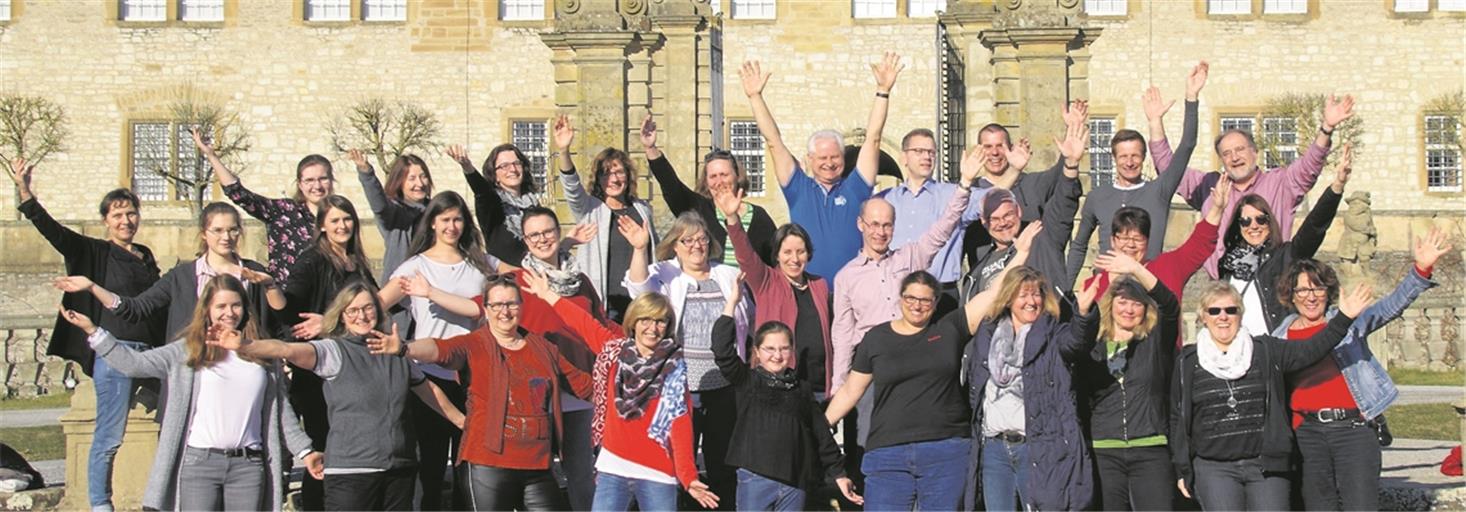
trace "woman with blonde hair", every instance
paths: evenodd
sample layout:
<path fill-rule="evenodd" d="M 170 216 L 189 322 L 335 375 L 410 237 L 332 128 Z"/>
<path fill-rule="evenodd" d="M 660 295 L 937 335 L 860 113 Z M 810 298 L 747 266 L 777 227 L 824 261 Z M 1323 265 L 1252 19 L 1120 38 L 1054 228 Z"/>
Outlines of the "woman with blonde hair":
<path fill-rule="evenodd" d="M 1170 376 L 1179 329 L 1180 306 L 1175 296 L 1147 267 L 1115 249 L 1096 257 L 1096 267 L 1114 279 L 1099 301 L 1099 309 L 1077 319 L 1076 331 L 1088 342 L 1098 342 L 1075 367 L 1079 398 L 1089 411 L 1087 428 L 1096 459 L 1099 503 L 1096 508 L 1104 510 L 1172 510 L 1170 482 L 1174 480 L 1165 436 L 1169 425 Z"/>
<path fill-rule="evenodd" d="M 1305 368 L 1323 358 L 1346 336 L 1353 321 L 1372 301 L 1368 287 L 1361 285 L 1339 303 L 1339 313 L 1328 321 L 1325 328 L 1304 341 L 1290 341 L 1263 334 L 1252 334 L 1243 324 L 1243 296 L 1227 282 L 1214 282 L 1204 290 L 1197 310 L 1206 328 L 1199 330 L 1195 344 L 1184 347 L 1176 362 L 1172 380 L 1170 425 L 1168 437 L 1179 490 L 1187 497 L 1196 496 L 1204 510 L 1283 510 L 1290 507 L 1290 472 L 1294 446 L 1285 375 Z"/>
<path fill-rule="evenodd" d="M 147 352 L 134 349 L 94 324 L 90 318 L 73 310 L 62 310 L 62 317 L 86 333 L 93 350 L 117 371 L 132 377 L 166 379 L 167 395 L 158 446 L 141 505 L 154 510 L 281 510 L 286 487 L 278 469 L 286 462 L 278 459 L 285 449 L 303 458 L 309 468 L 319 468 L 321 454 L 310 452 L 310 440 L 299 428 L 289 401 L 285 399 L 285 378 L 281 364 L 255 360 L 229 349 L 211 345 L 209 341 L 256 336 L 257 328 L 248 306 L 244 284 L 230 274 L 213 275 L 205 284 L 189 324 L 176 334 L 178 340 Z"/>

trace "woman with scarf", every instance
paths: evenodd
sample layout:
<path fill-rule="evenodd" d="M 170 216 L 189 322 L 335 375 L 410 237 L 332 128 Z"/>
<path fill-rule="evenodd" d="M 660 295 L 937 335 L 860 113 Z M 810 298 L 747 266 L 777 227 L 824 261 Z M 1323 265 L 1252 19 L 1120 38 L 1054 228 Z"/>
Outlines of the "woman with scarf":
<path fill-rule="evenodd" d="M 969 481 L 981 484 L 969 487 L 965 500 L 965 510 L 1077 510 L 1086 508 L 1091 501 L 1093 484 L 1089 448 L 1084 445 L 1070 368 L 1085 358 L 1094 347 L 1094 333 L 1086 335 L 1067 310 L 1072 305 L 1059 296 L 1047 277 L 1029 266 L 1018 266 L 994 281 L 997 285 L 984 293 L 995 293 L 994 303 L 967 349 L 967 388 L 972 413 L 968 427 L 973 440 L 968 465 Z M 1078 315 L 1088 315 L 1096 297 L 1096 279 L 1076 293 Z"/>
<path fill-rule="evenodd" d="M 868 387 L 875 386 L 870 432 L 861 469 L 865 476 L 864 507 L 869 510 L 955 510 L 961 505 L 968 467 L 970 409 L 960 381 L 964 349 L 997 297 L 994 289 L 977 294 L 966 305 L 933 322 L 939 284 L 932 274 L 919 270 L 906 276 L 899 286 L 901 317 L 871 329 L 856 348 L 851 371 L 842 386 L 833 395 L 824 415 L 831 426 L 851 411 Z M 1035 221 L 1015 241 L 1016 254 L 1003 273 L 1020 269 L 1042 224 Z"/>
<path fill-rule="evenodd" d="M 1075 368 L 1079 399 L 1089 413 L 1086 427 L 1098 469 L 1095 474 L 1100 490 L 1095 508 L 1102 510 L 1171 510 L 1174 491 L 1169 487 L 1174 478 L 1167 448 L 1170 378 L 1180 326 L 1180 305 L 1177 298 L 1147 267 L 1116 249 L 1096 257 L 1096 267 L 1114 280 L 1100 299 L 1098 311 L 1078 317 L 1075 329 L 1088 342 L 1099 342 Z"/>
<path fill-rule="evenodd" d="M 1262 334 L 1254 335 L 1242 320 L 1247 308 L 1240 293 L 1227 283 L 1215 282 L 1206 288 L 1200 298 L 1198 313 L 1206 327 L 1197 334 L 1196 344 L 1183 347 L 1172 376 L 1170 425 L 1168 437 L 1178 487 L 1186 497 L 1196 496 L 1204 510 L 1287 510 L 1290 506 L 1290 462 L 1294 452 L 1284 375 L 1308 367 L 1324 357 L 1346 336 L 1353 321 L 1371 302 L 1369 289 L 1362 284 L 1340 302 L 1339 313 L 1329 320 L 1325 328 L 1304 341 L 1289 341 Z"/>
<path fill-rule="evenodd" d="M 1288 376 L 1290 409 L 1302 463 L 1302 497 L 1307 510 L 1377 510 L 1381 465 L 1379 432 L 1382 414 L 1398 396 L 1394 383 L 1370 350 L 1367 336 L 1400 316 L 1423 292 L 1437 284 L 1430 280 L 1436 260 L 1452 249 L 1441 230 L 1436 228 L 1415 243 L 1413 267 L 1392 293 L 1363 311 L 1350 327 L 1348 333 L 1326 358 Z M 1336 315 L 1341 285 L 1333 268 L 1314 259 L 1297 260 L 1280 279 L 1276 298 L 1295 312 L 1283 320 L 1272 335 L 1280 339 L 1304 340 L 1323 329 L 1331 316 Z"/>
<path fill-rule="evenodd" d="M 484 162 L 482 175 L 475 169 L 465 149 L 460 146 L 449 146 L 447 154 L 461 165 L 465 179 L 476 197 L 474 207 L 490 254 L 505 262 L 517 262 L 523 259 L 527 251 L 521 225 L 522 214 L 525 209 L 541 205 L 542 197 L 531 171 L 532 165 L 528 157 L 513 144 L 500 144 L 492 149 Z"/>
<path fill-rule="evenodd" d="M 452 424 L 463 425 L 464 417 L 459 407 L 419 370 L 417 365 L 399 357 L 372 356 L 365 342 L 368 335 L 388 326 L 384 308 L 373 285 L 356 279 L 343 287 L 324 315 L 326 338 L 304 343 L 286 343 L 275 340 L 225 336 L 209 344 L 259 359 L 282 359 L 325 380 L 326 414 L 333 425 L 326 444 L 324 469 L 313 472 L 317 478 L 324 478 L 326 510 L 412 510 L 417 458 L 414 443 L 415 420 L 410 413 L 410 403 L 421 403 Z M 409 393 L 417 395 L 418 401 L 409 400 Z"/>
<path fill-rule="evenodd" d="M 537 334 L 527 332 L 520 323 L 523 303 L 521 293 L 512 276 L 502 275 L 487 280 L 483 306 L 486 324 L 470 332 L 445 339 L 423 338 L 405 344 L 396 331 L 389 335 L 374 331 L 367 341 L 374 353 L 404 355 L 417 360 L 441 364 L 451 361 L 466 361 L 469 375 L 468 398 L 469 405 L 457 470 L 466 484 L 468 505 L 474 510 L 564 510 L 569 507 L 550 468 L 555 448 L 564 446 L 564 427 L 560 395 L 564 385 L 579 398 L 590 399 L 592 388 L 591 376 L 572 365 L 552 342 Z"/>
<path fill-rule="evenodd" d="M 208 344 L 223 337 L 254 337 L 259 329 L 251 314 L 244 285 L 232 275 L 222 273 L 206 280 L 189 324 L 174 334 L 179 339 L 167 345 L 146 351 L 135 349 L 97 326 L 84 314 L 63 308 L 61 317 L 87 334 L 95 353 L 118 371 L 131 377 L 164 379 L 167 398 L 156 453 L 141 505 L 152 510 L 280 510 L 288 486 L 282 479 L 280 455 L 287 452 L 302 457 L 308 468 L 318 470 L 322 454 L 310 452 L 310 439 L 300 430 L 289 402 L 284 397 L 287 381 L 281 366 Z"/>
<path fill-rule="evenodd" d="M 1287 313 L 1283 305 L 1275 300 L 1277 281 L 1294 260 L 1312 258 L 1321 245 L 1335 216 L 1351 171 L 1351 149 L 1345 145 L 1333 183 L 1324 190 L 1291 240 L 1285 242 L 1274 213 L 1265 199 L 1257 194 L 1242 196 L 1224 236 L 1224 251 L 1218 263 L 1219 279 L 1232 285 L 1241 294 L 1247 315 L 1240 321 L 1252 333 L 1267 333 L 1276 328 Z"/>
<path fill-rule="evenodd" d="M 676 326 L 674 308 L 665 296 L 655 292 L 639 295 L 629 306 L 623 327 L 601 322 L 573 301 L 562 299 L 542 276 L 527 274 L 530 292 L 547 302 L 597 355 L 593 366 L 595 415 L 591 441 L 601 449 L 595 464 L 598 474 L 592 511 L 626 511 L 633 502 L 644 512 L 676 511 L 679 483 L 704 508 L 717 508 L 719 498 L 698 477 L 693 447 L 691 400 L 682 345 L 670 336 Z M 636 233 L 638 225 L 623 218 L 618 228 L 631 240 L 645 240 L 646 233 Z"/>
<path fill-rule="evenodd" d="M 723 463 L 736 417 L 732 388 L 717 367 L 712 349 L 711 328 L 738 286 L 738 268 L 717 263 L 712 259 L 718 250 L 712 243 L 704 221 L 697 213 L 687 212 L 678 216 L 656 251 L 658 261 L 649 265 L 644 249 L 649 246 L 649 234 L 644 227 L 624 218 L 618 228 L 626 231 L 636 250 L 624 283 L 634 296 L 655 291 L 667 297 L 679 323 L 670 333 L 682 345 L 688 368 L 687 378 L 690 391 L 694 393 L 693 426 L 694 445 L 699 447 L 710 484 L 716 493 L 731 494 L 736 484 L 735 470 Z M 747 340 L 749 304 L 739 301 L 735 315 L 736 335 L 738 340 Z M 745 343 L 741 341 L 737 343 L 741 357 Z"/>
<path fill-rule="evenodd" d="M 411 323 L 398 322 L 399 330 L 406 331 L 411 338 L 446 338 L 466 333 L 478 327 L 483 318 L 478 306 L 471 298 L 481 295 L 488 278 L 493 275 L 501 263 L 484 252 L 482 240 L 465 200 L 457 192 L 445 191 L 434 196 L 419 217 L 412 244 L 407 248 L 406 257 L 391 275 L 391 279 L 381 291 L 382 303 L 392 305 L 403 304 Z M 425 492 L 421 510 L 433 510 L 440 506 L 443 473 L 450 457 L 459 451 L 460 427 L 446 421 L 435 411 L 415 401 L 409 404 L 417 427 L 416 446 L 422 454 L 418 478 Z M 420 363 L 421 372 L 460 407 L 464 407 L 465 395 L 457 372 L 429 362 Z"/>
<path fill-rule="evenodd" d="M 713 348 L 719 368 L 735 388 L 738 412 L 727 460 L 728 464 L 738 468 L 737 509 L 747 511 L 804 511 L 807 493 L 825 482 L 834 483 L 851 503 L 862 504 L 862 498 L 854 493 L 852 480 L 845 475 L 843 458 L 809 382 L 803 379 L 789 366 L 794 353 L 794 334 L 785 323 L 774 321 L 761 324 L 753 342 L 753 368 L 738 357 L 735 347 L 735 300 L 728 302 L 713 328 Z"/>
<path fill-rule="evenodd" d="M 573 142 L 575 130 L 568 117 L 562 114 L 555 121 L 553 128 L 554 141 L 559 154 L 560 170 L 559 174 L 566 200 L 578 223 L 591 223 L 597 228 L 588 242 L 579 248 L 578 263 L 613 319 L 620 322 L 632 297 L 622 283 L 634 248 L 616 227 L 621 217 L 626 217 L 639 224 L 644 225 L 653 238 L 648 248 L 657 244 L 651 206 L 637 197 L 637 178 L 635 166 L 627 153 L 616 148 L 606 148 L 596 155 L 592 163 L 593 183 L 588 196 L 571 157 L 570 147 Z"/>

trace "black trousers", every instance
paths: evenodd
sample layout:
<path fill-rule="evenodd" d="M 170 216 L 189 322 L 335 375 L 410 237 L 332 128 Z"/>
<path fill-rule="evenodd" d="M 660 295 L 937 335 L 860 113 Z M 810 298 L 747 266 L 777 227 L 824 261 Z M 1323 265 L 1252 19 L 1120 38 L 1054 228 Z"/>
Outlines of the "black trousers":
<path fill-rule="evenodd" d="M 289 399 L 293 408 L 301 418 L 303 429 L 312 441 L 312 448 L 316 451 L 325 452 L 329 426 L 322 386 L 322 379 L 310 371 L 297 368 L 292 365 Z M 300 511 L 316 511 L 325 510 L 323 481 L 313 478 L 308 471 L 303 473 L 300 500 Z"/>
<path fill-rule="evenodd" d="M 699 392 L 700 406 L 692 410 L 694 445 L 700 448 L 708 485 L 713 493 L 720 497 L 719 510 L 734 510 L 737 483 L 736 468 L 724 464 L 737 414 L 733 385 L 715 390 Z"/>
<path fill-rule="evenodd" d="M 408 400 L 413 419 L 418 450 L 419 466 L 417 477 L 423 492 L 419 508 L 423 511 L 434 511 L 452 509 L 442 505 L 443 478 L 450 459 L 456 457 L 462 432 L 419 399 Z M 428 375 L 428 379 L 438 386 L 461 411 L 465 410 L 466 397 L 463 388 L 456 382 Z"/>
<path fill-rule="evenodd" d="M 1375 431 L 1363 421 L 1345 421 L 1325 423 L 1305 421 L 1295 432 L 1302 459 L 1302 477 L 1301 487 L 1305 507 L 1309 510 L 1378 510 L 1379 479 L 1382 463 L 1380 446 Z"/>
<path fill-rule="evenodd" d="M 413 506 L 414 478 L 417 473 L 416 467 L 407 467 L 380 472 L 353 474 L 336 474 L 326 475 L 324 486 L 325 493 L 324 500 L 325 510 L 332 511 L 411 511 Z"/>
<path fill-rule="evenodd" d="M 1119 510 L 1156 511 L 1173 510 L 1172 498 L 1176 491 L 1174 473 L 1167 445 L 1150 447 L 1094 449 L 1098 471 L 1097 477 L 1100 491 L 1100 501 L 1096 509 L 1112 511 Z"/>
<path fill-rule="evenodd" d="M 568 501 L 549 469 L 539 470 L 524 470 L 500 468 L 469 463 L 463 463 L 456 469 L 465 472 L 464 479 L 467 484 L 469 510 L 480 511 L 515 510 L 528 511 L 560 511 L 569 509 Z"/>

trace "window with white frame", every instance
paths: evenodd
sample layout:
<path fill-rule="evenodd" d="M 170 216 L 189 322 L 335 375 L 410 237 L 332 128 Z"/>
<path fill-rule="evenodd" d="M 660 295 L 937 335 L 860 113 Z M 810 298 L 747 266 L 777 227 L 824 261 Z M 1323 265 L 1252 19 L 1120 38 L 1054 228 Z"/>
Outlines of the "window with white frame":
<path fill-rule="evenodd" d="M 776 0 L 721 0 L 727 2 L 731 2 L 731 17 L 734 19 L 775 19 L 776 15 Z"/>
<path fill-rule="evenodd" d="M 120 0 L 119 7 L 119 18 L 124 21 L 165 21 L 167 17 L 166 0 Z"/>
<path fill-rule="evenodd" d="M 1244 116 L 1234 115 L 1224 116 L 1220 118 L 1220 125 L 1221 131 L 1233 130 L 1233 129 L 1245 131 L 1250 134 L 1254 132 L 1255 120 L 1255 116 L 1249 115 Z"/>
<path fill-rule="evenodd" d="M 1306 14 L 1308 11 L 1308 0 L 1264 0 L 1263 7 L 1264 14 Z"/>
<path fill-rule="evenodd" d="M 1461 12 L 1466 11 L 1466 0 L 1438 0 L 1437 8 L 1441 11 L 1448 12 Z"/>
<path fill-rule="evenodd" d="M 1461 121 L 1455 117 L 1446 115 L 1426 115 L 1425 120 L 1425 159 L 1427 190 L 1431 192 L 1458 192 L 1462 190 L 1462 159 L 1460 141 Z"/>
<path fill-rule="evenodd" d="M 512 142 L 530 161 L 530 169 L 525 170 L 530 173 L 538 190 L 545 191 L 548 157 L 547 120 L 516 120 L 511 122 Z"/>
<path fill-rule="evenodd" d="M 178 0 L 178 15 L 180 20 L 187 21 L 198 21 L 202 22 L 223 21 L 224 17 L 224 0 Z"/>
<path fill-rule="evenodd" d="M 749 182 L 748 195 L 753 196 L 762 196 L 765 192 L 766 173 L 765 164 L 765 142 L 754 120 L 736 120 L 729 123 L 729 141 L 730 151 L 744 170 Z"/>
<path fill-rule="evenodd" d="M 1429 10 L 1429 0 L 1394 0 L 1394 8 L 1395 12 L 1405 13 L 1426 12 Z"/>
<path fill-rule="evenodd" d="M 852 13 L 854 18 L 890 18 L 896 16 L 897 0 L 852 0 Z"/>
<path fill-rule="evenodd" d="M 1090 160 L 1091 186 L 1096 187 L 1113 183 L 1115 164 L 1110 143 L 1117 129 L 1115 117 L 1091 116 L 1088 122 L 1091 131 L 1088 152 Z"/>
<path fill-rule="evenodd" d="M 500 19 L 506 21 L 535 21 L 545 19 L 545 0 L 500 0 L 499 4 L 500 12 Z"/>
<path fill-rule="evenodd" d="M 1251 14 L 1251 0 L 1207 0 L 1207 4 L 1208 14 L 1219 15 L 1240 15 Z"/>
<path fill-rule="evenodd" d="M 1288 117 L 1262 117 L 1262 125 L 1261 138 L 1264 146 L 1271 149 L 1265 156 L 1264 166 L 1269 169 L 1286 166 L 1297 159 L 1299 136 L 1296 126 L 1296 120 Z"/>
<path fill-rule="evenodd" d="M 1084 6 L 1086 13 L 1093 16 L 1122 16 L 1127 14 L 1127 0 L 1086 0 Z"/>
<path fill-rule="evenodd" d="M 206 161 L 200 157 L 191 142 L 190 130 L 192 125 L 162 121 L 140 121 L 131 123 L 131 155 L 129 167 L 131 172 L 131 188 L 143 201 L 196 200 L 197 191 L 191 187 L 178 185 L 166 176 L 170 176 L 175 180 L 184 180 L 196 182 L 207 174 Z"/>
<path fill-rule="evenodd" d="M 12 0 L 0 0 L 0 21 L 7 21 L 11 20 Z"/>
<path fill-rule="evenodd" d="M 362 9 L 362 16 L 365 21 L 402 21 L 406 20 L 406 0 L 363 0 Z"/>
<path fill-rule="evenodd" d="M 351 17 L 351 0 L 305 0 L 305 19 L 311 21 L 349 21 Z"/>
<path fill-rule="evenodd" d="M 908 0 L 907 11 L 909 17 L 933 17 L 940 11 L 945 11 L 947 7 L 947 0 Z"/>

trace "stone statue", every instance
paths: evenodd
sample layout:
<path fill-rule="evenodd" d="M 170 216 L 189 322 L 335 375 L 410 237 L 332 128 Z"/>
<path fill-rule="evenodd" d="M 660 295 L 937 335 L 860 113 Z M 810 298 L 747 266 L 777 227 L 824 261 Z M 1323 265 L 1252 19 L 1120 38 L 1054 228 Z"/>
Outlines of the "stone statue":
<path fill-rule="evenodd" d="M 1459 341 L 1458 337 L 1459 333 L 1458 330 L 1459 322 L 1455 308 L 1449 308 L 1441 319 L 1440 339 L 1445 342 L 1445 348 L 1444 353 L 1441 359 L 1442 363 L 1451 368 L 1457 368 L 1460 361 L 1460 355 L 1457 351 Z"/>
<path fill-rule="evenodd" d="M 1358 263 L 1362 265 L 1367 264 L 1376 253 L 1377 235 L 1376 227 L 1373 222 L 1370 196 L 1368 192 L 1356 191 L 1347 199 L 1348 209 L 1343 215 L 1345 229 L 1339 245 L 1338 255 L 1343 261 Z"/>

